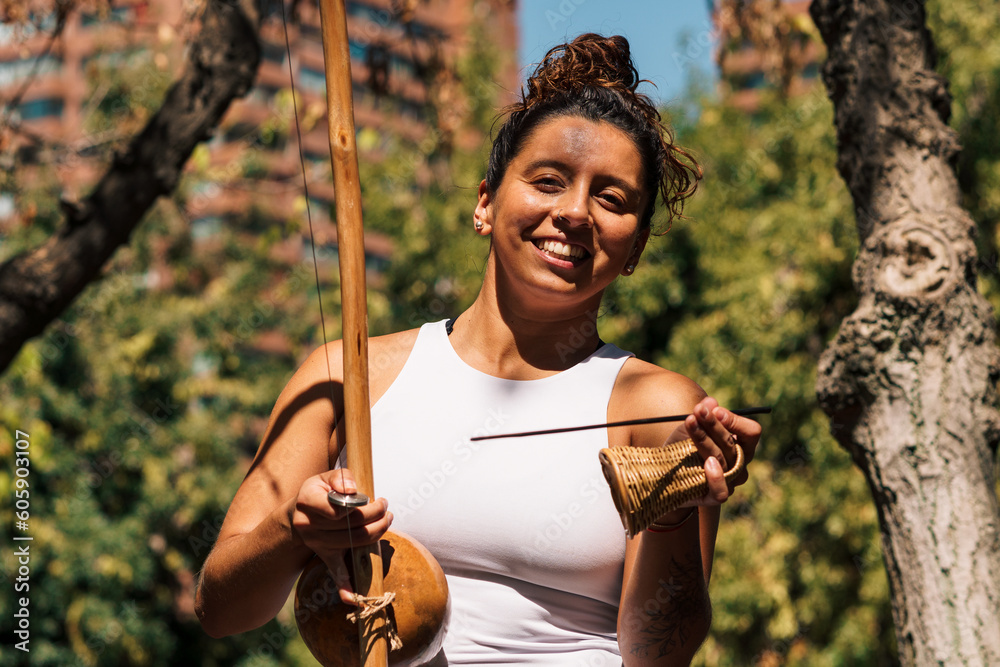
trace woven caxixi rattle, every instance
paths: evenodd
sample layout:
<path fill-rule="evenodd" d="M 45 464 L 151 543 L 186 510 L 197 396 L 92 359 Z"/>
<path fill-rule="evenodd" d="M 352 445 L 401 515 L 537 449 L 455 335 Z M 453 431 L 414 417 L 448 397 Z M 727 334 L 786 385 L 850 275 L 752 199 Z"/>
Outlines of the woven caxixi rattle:
<path fill-rule="evenodd" d="M 633 537 L 650 526 L 656 518 L 708 493 L 708 488 L 703 462 L 691 438 L 654 448 L 630 447 L 603 448 L 600 457 L 603 473 L 610 486 L 613 501 L 629 536 Z M 472 441 L 527 437 L 595 429 L 683 421 L 688 415 L 671 415 L 605 423 L 484 436 L 471 437 Z M 739 474 L 746 466 L 744 451 L 739 445 L 735 445 L 737 458 L 734 464 L 724 475 L 727 482 Z M 753 407 L 730 410 L 733 414 L 744 416 L 771 413 L 771 407 Z"/>
<path fill-rule="evenodd" d="M 632 447 L 603 448 L 599 455 L 604 475 L 610 487 L 613 501 L 629 536 L 633 537 L 650 526 L 656 518 L 708 493 L 708 486 L 704 470 L 704 463 L 691 438 L 654 448 Z M 736 445 L 736 462 L 725 474 L 727 482 L 745 468 L 745 458 L 742 448 Z"/>

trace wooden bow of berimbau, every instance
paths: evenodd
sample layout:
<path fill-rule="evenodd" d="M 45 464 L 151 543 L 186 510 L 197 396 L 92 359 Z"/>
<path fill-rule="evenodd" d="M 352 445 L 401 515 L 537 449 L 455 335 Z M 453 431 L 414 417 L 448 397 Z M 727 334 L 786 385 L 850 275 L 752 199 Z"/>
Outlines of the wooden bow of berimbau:
<path fill-rule="evenodd" d="M 323 665 L 382 667 L 388 664 L 420 665 L 431 660 L 441 648 L 448 611 L 448 592 L 444 573 L 428 551 L 413 540 L 397 533 L 387 533 L 379 544 L 352 548 L 347 564 L 358 606 L 344 605 L 325 563 L 316 557 L 304 570 L 296 589 L 296 617 L 304 642 Z M 368 333 L 364 246 L 359 171 L 355 138 L 349 44 L 344 0 L 320 0 L 327 94 L 330 149 L 334 178 L 343 321 L 344 411 L 346 466 L 352 471 L 360 495 L 375 499 L 371 446 L 370 400 L 368 374 Z"/>

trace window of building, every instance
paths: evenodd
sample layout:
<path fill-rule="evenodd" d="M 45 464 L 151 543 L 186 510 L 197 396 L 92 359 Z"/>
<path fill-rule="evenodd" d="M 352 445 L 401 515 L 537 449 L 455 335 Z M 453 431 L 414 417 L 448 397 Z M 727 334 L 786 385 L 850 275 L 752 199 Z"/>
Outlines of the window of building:
<path fill-rule="evenodd" d="M 55 28 L 56 22 L 55 12 L 49 12 L 43 15 L 32 10 L 28 15 L 28 21 L 24 23 L 6 23 L 0 22 L 0 46 L 6 45 L 25 40 L 39 33 L 50 33 Z"/>
<path fill-rule="evenodd" d="M 62 115 L 64 107 L 64 103 L 62 99 L 56 98 L 42 98 L 21 103 L 18 107 L 17 112 L 21 119 L 26 121 L 39 119 L 47 117 L 58 117 Z"/>
<path fill-rule="evenodd" d="M 414 37 L 424 40 L 440 40 L 446 37 L 443 31 L 419 21 L 411 21 L 408 25 L 408 29 Z"/>
<path fill-rule="evenodd" d="M 310 212 L 314 215 L 319 215 L 327 218 L 331 218 L 333 203 L 325 200 L 314 197 L 310 197 L 308 198 Z"/>
<path fill-rule="evenodd" d="M 81 15 L 81 24 L 86 27 L 102 23 L 127 23 L 133 21 L 135 17 L 135 7 L 131 6 L 122 6 L 113 8 L 108 11 L 98 13 L 96 12 L 83 12 Z"/>
<path fill-rule="evenodd" d="M 390 260 L 384 256 L 367 253 L 365 255 L 365 264 L 366 270 L 378 273 L 383 273 L 390 267 Z"/>
<path fill-rule="evenodd" d="M 304 65 L 300 68 L 298 84 L 303 88 L 319 94 L 325 94 L 326 88 L 325 74 L 322 70 L 318 70 Z"/>
<path fill-rule="evenodd" d="M 311 40 L 321 43 L 322 41 L 322 33 L 321 28 L 318 24 L 314 25 L 309 23 L 303 22 L 300 26 L 300 33 L 302 37 Z"/>
<path fill-rule="evenodd" d="M 36 66 L 36 58 L 27 58 L 0 62 L 0 88 L 11 86 L 26 79 L 33 74 L 39 78 L 47 74 L 58 71 L 62 64 L 59 58 L 48 54 L 38 57 Z"/>
<path fill-rule="evenodd" d="M 326 244 L 320 244 L 315 247 L 315 255 L 317 262 L 339 262 L 339 250 L 337 245 L 330 243 Z M 302 246 L 302 260 L 311 264 L 313 260 L 313 245 L 310 240 L 304 238 Z"/>
<path fill-rule="evenodd" d="M 16 206 L 14 196 L 10 193 L 0 193 L 0 220 L 6 220 L 14 216 L 16 210 Z"/>
<path fill-rule="evenodd" d="M 322 151 L 306 148 L 303 152 L 306 160 L 310 162 L 316 162 L 325 163 L 330 160 L 330 155 L 327 149 Z"/>
<path fill-rule="evenodd" d="M 401 115 L 416 121 L 422 121 L 426 119 L 426 109 L 424 104 L 417 102 L 401 96 L 397 96 L 394 100 L 396 107 Z"/>
<path fill-rule="evenodd" d="M 222 219 L 217 216 L 210 216 L 194 219 L 190 225 L 191 236 L 195 241 L 209 239 L 216 236 L 222 232 Z"/>
<path fill-rule="evenodd" d="M 273 16 L 281 16 L 283 13 L 282 0 L 261 0 L 257 3 L 261 14 L 261 15 L 266 17 Z"/>
<path fill-rule="evenodd" d="M 732 87 L 737 90 L 756 89 L 767 86 L 767 80 L 763 71 L 754 71 L 756 72 L 738 73 L 734 73 L 730 79 Z"/>
<path fill-rule="evenodd" d="M 346 2 L 346 9 L 347 15 L 355 18 L 364 19 L 375 23 L 381 26 L 388 26 L 392 21 L 392 16 L 389 11 L 370 6 L 359 2 L 351 1 Z"/>
<path fill-rule="evenodd" d="M 351 59 L 363 62 L 366 58 L 368 49 L 367 45 L 351 40 L 349 42 L 349 50 Z"/>
<path fill-rule="evenodd" d="M 279 64 L 284 64 L 286 55 L 286 49 L 284 45 L 278 45 L 264 41 L 262 44 L 262 58 L 267 61 Z"/>
<path fill-rule="evenodd" d="M 270 85 L 258 83 L 251 90 L 246 99 L 251 102 L 266 106 L 270 105 L 274 97 L 280 91 L 277 87 Z"/>
<path fill-rule="evenodd" d="M 390 62 L 393 74 L 398 76 L 401 75 L 407 78 L 412 78 L 416 77 L 416 68 L 412 60 L 395 54 L 391 56 Z"/>

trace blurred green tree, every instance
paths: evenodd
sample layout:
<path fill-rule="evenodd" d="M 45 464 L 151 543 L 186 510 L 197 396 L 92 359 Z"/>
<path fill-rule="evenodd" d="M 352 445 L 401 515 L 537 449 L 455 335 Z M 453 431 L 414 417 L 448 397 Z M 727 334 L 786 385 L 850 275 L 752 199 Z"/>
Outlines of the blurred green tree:
<path fill-rule="evenodd" d="M 634 276 L 619 281 L 606 300 L 602 334 L 667 368 L 696 379 L 711 394 L 727 405 L 774 405 L 774 414 L 762 418 L 766 435 L 752 464 L 750 480 L 725 507 L 711 589 L 714 610 L 712 633 L 694 663 L 700 666 L 894 664 L 894 646 L 885 572 L 880 566 L 877 519 L 864 479 L 828 433 L 828 424 L 813 395 L 818 355 L 854 301 L 850 291 L 850 260 L 855 249 L 849 198 L 835 171 L 835 143 L 830 106 L 818 88 L 801 97 L 766 91 L 752 116 L 721 101 L 703 100 L 697 121 L 680 125 L 679 141 L 700 159 L 707 174 L 686 212 L 690 219 L 675 222 L 668 234 L 651 240 Z"/>

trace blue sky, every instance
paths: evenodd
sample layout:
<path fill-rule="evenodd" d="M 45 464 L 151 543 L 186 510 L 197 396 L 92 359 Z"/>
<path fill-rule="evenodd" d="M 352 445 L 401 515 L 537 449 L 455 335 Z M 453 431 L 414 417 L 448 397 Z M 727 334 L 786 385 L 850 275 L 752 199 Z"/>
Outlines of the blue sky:
<path fill-rule="evenodd" d="M 679 102 L 683 95 L 691 72 L 710 87 L 714 79 L 713 47 L 714 43 L 707 0 L 521 0 L 518 4 L 520 35 L 519 59 L 522 67 L 539 61 L 548 49 L 583 32 L 624 35 L 630 41 L 633 57 L 640 75 L 656 84 L 656 89 L 646 88 L 646 92 L 663 103 Z"/>

